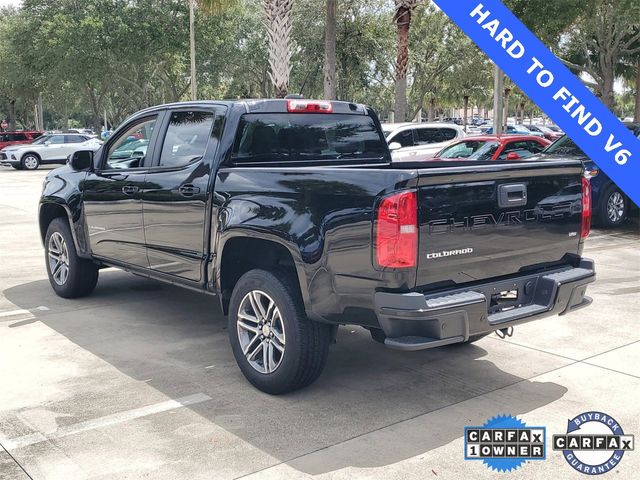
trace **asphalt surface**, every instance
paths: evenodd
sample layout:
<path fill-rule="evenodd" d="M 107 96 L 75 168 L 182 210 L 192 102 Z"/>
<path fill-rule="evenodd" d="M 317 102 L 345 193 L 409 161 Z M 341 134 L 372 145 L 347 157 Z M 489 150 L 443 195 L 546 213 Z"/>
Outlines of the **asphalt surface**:
<path fill-rule="evenodd" d="M 498 475 L 481 462 L 463 460 L 463 429 L 499 414 L 514 414 L 530 425 L 547 426 L 547 460 L 527 463 L 509 474 L 509 478 L 586 478 L 568 465 L 560 452 L 550 450 L 551 434 L 566 432 L 567 419 L 587 411 L 602 410 L 615 418 L 627 433 L 640 434 L 640 317 L 639 230 L 636 222 L 616 231 L 593 231 L 584 255 L 595 259 L 599 278 L 589 289 L 594 305 L 564 317 L 554 317 L 516 328 L 514 336 L 503 340 L 493 335 L 473 344 L 409 353 L 391 351 L 371 341 L 366 330 L 341 327 L 324 373 L 313 386 L 293 394 L 273 398 L 250 387 L 236 366 L 227 339 L 226 324 L 215 299 L 111 269 L 101 271 L 98 287 L 91 297 L 69 301 L 55 296 L 48 283 L 37 226 L 37 200 L 46 170 L 29 172 L 0 167 L 0 445 L 0 479 L 92 479 L 377 478 L 491 478 Z M 640 471 L 640 451 L 628 452 L 609 477 L 631 479 Z"/>

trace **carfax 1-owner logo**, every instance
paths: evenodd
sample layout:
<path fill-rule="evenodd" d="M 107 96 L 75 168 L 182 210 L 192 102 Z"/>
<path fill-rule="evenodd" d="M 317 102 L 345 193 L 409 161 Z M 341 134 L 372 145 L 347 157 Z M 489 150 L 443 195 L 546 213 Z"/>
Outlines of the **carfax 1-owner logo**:
<path fill-rule="evenodd" d="M 563 434 L 553 435 L 553 450 L 560 450 L 571 467 L 582 473 L 592 475 L 604 474 L 614 469 L 620 462 L 625 452 L 634 449 L 634 435 L 625 435 L 620 424 L 611 416 L 602 412 L 590 411 L 579 415 L 568 421 L 567 432 Z"/>
<path fill-rule="evenodd" d="M 501 415 L 488 420 L 483 426 L 473 426 L 465 427 L 465 460 L 481 460 L 491 469 L 501 472 L 508 472 L 516 469 L 529 460 L 544 460 L 546 456 L 546 427 L 539 427 L 527 426 L 522 420 L 510 415 Z"/>

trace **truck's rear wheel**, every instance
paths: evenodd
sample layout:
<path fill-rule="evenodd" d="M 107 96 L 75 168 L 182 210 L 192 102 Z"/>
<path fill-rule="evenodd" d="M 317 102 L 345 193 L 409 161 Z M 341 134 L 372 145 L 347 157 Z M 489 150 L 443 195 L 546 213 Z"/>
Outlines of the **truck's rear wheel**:
<path fill-rule="evenodd" d="M 98 267 L 92 261 L 80 258 L 77 254 L 69 226 L 63 218 L 54 218 L 49 225 L 45 238 L 45 245 L 46 267 L 50 283 L 57 295 L 66 298 L 74 298 L 88 295 L 94 290 L 98 279 Z"/>
<path fill-rule="evenodd" d="M 326 362 L 331 335 L 330 326 L 308 320 L 301 299 L 294 281 L 287 275 L 280 272 L 274 273 L 263 270 L 251 270 L 239 279 L 232 293 L 229 309 L 229 336 L 235 358 L 244 376 L 258 389 L 271 394 L 281 394 L 301 388 L 313 382 L 321 373 Z"/>

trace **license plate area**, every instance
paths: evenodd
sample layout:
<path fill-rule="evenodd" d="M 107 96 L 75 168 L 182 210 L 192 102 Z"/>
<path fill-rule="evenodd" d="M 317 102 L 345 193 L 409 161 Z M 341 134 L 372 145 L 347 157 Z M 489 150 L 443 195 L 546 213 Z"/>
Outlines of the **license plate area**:
<path fill-rule="evenodd" d="M 519 288 L 510 288 L 512 289 L 498 291 L 492 294 L 490 298 L 490 302 L 488 310 L 489 314 L 497 313 L 515 308 L 521 305 L 519 293 Z"/>

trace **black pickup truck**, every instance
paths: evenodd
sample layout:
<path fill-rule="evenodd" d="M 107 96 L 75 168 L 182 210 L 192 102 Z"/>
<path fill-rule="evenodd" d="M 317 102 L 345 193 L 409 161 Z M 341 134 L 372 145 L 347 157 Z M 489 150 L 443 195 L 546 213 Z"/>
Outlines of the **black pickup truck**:
<path fill-rule="evenodd" d="M 249 101 L 206 101 L 158 106 L 139 112 L 127 120 L 97 152 L 85 151 L 72 154 L 67 165 L 48 173 L 40 202 L 39 221 L 50 284 L 58 295 L 69 298 L 87 295 L 95 288 L 100 268 L 110 266 L 217 296 L 229 322 L 230 345 L 240 368 L 251 384 L 268 393 L 283 393 L 308 385 L 320 375 L 339 324 L 360 325 L 387 347 L 409 351 L 473 341 L 497 330 L 506 332 L 519 323 L 573 311 L 592 302 L 584 293 L 595 277 L 593 261 L 581 258 L 584 239 L 590 231 L 590 191 L 579 161 L 406 163 L 394 166 L 377 117 L 368 107 L 352 103 L 286 99 Z"/>

